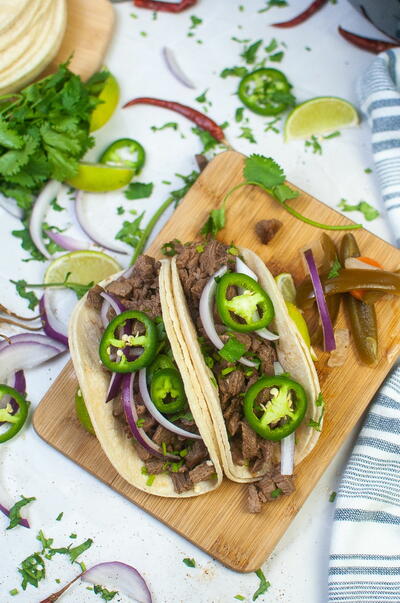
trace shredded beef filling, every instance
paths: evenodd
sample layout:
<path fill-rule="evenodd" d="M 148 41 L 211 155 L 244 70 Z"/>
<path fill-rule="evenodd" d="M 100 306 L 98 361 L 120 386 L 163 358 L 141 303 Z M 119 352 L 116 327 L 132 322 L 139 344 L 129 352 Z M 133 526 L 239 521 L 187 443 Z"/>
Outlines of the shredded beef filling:
<path fill-rule="evenodd" d="M 248 467 L 251 473 L 264 476 L 261 480 L 248 486 L 248 507 L 251 512 L 261 512 L 261 503 L 275 500 L 279 495 L 291 493 L 294 489 L 292 477 L 279 475 L 279 467 L 274 467 L 274 451 L 279 444 L 263 439 L 251 429 L 244 417 L 243 410 L 243 396 L 250 386 L 258 380 L 261 375 L 274 375 L 274 362 L 277 358 L 273 343 L 260 338 L 254 333 L 234 333 L 235 338 L 245 346 L 247 352 L 258 357 L 260 361 L 260 372 L 237 363 L 230 363 L 217 355 L 215 348 L 206 335 L 199 316 L 199 301 L 203 290 L 212 275 L 225 265 L 231 270 L 235 270 L 235 256 L 229 253 L 229 247 L 213 238 L 207 244 L 196 242 L 185 245 L 180 244 L 175 246 L 178 271 L 192 319 L 197 328 L 204 354 L 218 384 L 221 406 L 230 442 L 232 457 L 235 464 Z M 221 322 L 215 309 L 214 314 L 216 330 L 224 343 L 228 340 L 227 329 Z"/>
<path fill-rule="evenodd" d="M 141 397 L 136 379 L 134 389 L 134 396 L 138 417 L 143 422 L 142 427 L 148 436 L 157 444 L 164 447 L 167 452 L 176 454 L 179 458 L 175 459 L 165 458 L 165 460 L 155 456 L 134 439 L 125 417 L 120 397 L 116 397 L 113 401 L 113 416 L 123 425 L 127 438 L 132 438 L 133 444 L 139 457 L 143 461 L 148 475 L 156 475 L 162 473 L 167 473 L 171 476 L 176 493 L 181 493 L 192 489 L 194 484 L 215 477 L 215 468 L 209 457 L 208 451 L 202 440 L 190 439 L 177 435 L 160 425 L 148 412 Z M 162 316 L 159 288 L 159 275 L 160 263 L 149 256 L 142 255 L 138 258 L 130 275 L 113 281 L 106 286 L 105 290 L 117 297 L 126 309 L 133 309 L 142 311 L 149 315 L 153 320 Z M 99 311 L 104 301 L 101 295 L 103 288 L 97 285 L 89 291 L 87 303 Z M 176 425 L 193 433 L 199 433 L 196 424 L 190 417 L 183 417 L 175 422 Z M 112 319 L 116 314 L 110 309 L 108 318 Z M 184 456 L 180 457 L 179 452 L 183 452 Z"/>

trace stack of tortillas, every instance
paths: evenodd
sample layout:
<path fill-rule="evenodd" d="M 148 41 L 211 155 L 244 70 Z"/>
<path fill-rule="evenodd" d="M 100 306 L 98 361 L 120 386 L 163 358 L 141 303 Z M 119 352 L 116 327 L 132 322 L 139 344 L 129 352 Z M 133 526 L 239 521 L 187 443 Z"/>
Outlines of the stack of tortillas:
<path fill-rule="evenodd" d="M 64 34 L 67 20 L 66 7 L 66 0 L 0 0 L 0 94 L 17 91 L 37 77 L 56 55 L 60 47 Z"/>

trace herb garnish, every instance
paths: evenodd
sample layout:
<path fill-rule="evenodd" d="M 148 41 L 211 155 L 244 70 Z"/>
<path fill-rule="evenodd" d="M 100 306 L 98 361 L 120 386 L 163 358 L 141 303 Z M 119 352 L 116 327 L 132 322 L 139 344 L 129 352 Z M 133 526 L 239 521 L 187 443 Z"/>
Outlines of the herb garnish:
<path fill-rule="evenodd" d="M 93 590 L 95 594 L 99 594 L 104 601 L 111 601 L 118 593 L 118 591 L 109 591 L 105 588 L 99 585 L 94 585 Z"/>
<path fill-rule="evenodd" d="M 14 284 L 16 287 L 17 294 L 22 298 L 28 300 L 28 309 L 34 310 L 39 303 L 39 300 L 33 291 L 26 291 L 27 283 L 26 281 L 22 279 L 18 281 L 14 281 L 10 279 L 10 282 Z"/>
<path fill-rule="evenodd" d="M 332 491 L 329 497 L 329 502 L 333 503 L 335 501 L 337 494 L 335 491 Z"/>
<path fill-rule="evenodd" d="M 8 530 L 12 529 L 18 525 L 22 519 L 20 513 L 21 508 L 33 501 L 37 500 L 35 497 L 27 498 L 21 495 L 21 500 L 15 503 L 11 508 L 9 512 L 9 518 L 10 522 L 6 529 Z"/>
<path fill-rule="evenodd" d="M 267 581 L 263 572 L 261 569 L 259 569 L 255 572 L 260 581 L 259 587 L 258 588 L 253 595 L 252 600 L 254 601 L 261 595 L 266 592 L 271 585 L 270 582 Z"/>
<path fill-rule="evenodd" d="M 130 200 L 141 199 L 150 197 L 153 191 L 153 183 L 131 182 L 128 186 L 124 193 L 126 198 Z"/>
<path fill-rule="evenodd" d="M 231 76 L 243 78 L 248 73 L 248 69 L 246 67 L 242 66 L 233 66 L 235 67 L 227 68 L 223 69 L 220 74 L 220 77 L 224 79 Z"/>
<path fill-rule="evenodd" d="M 304 144 L 305 144 L 305 149 L 311 148 L 312 152 L 315 154 L 322 154 L 322 147 L 320 143 L 315 135 L 312 135 L 309 140 L 306 140 Z"/>
<path fill-rule="evenodd" d="M 159 127 L 155 126 L 151 126 L 151 130 L 154 132 L 163 130 L 169 128 L 176 130 L 178 129 L 178 123 L 176 122 L 168 122 L 163 125 Z"/>
<path fill-rule="evenodd" d="M 266 12 L 272 8 L 275 7 L 279 7 L 279 8 L 283 7 L 288 6 L 288 2 L 285 0 L 267 0 L 267 4 L 264 8 L 259 10 L 258 13 L 262 13 Z"/>
<path fill-rule="evenodd" d="M 242 601 L 245 601 L 245 597 L 239 594 L 238 594 L 234 596 L 234 600 L 235 599 Z"/>
<path fill-rule="evenodd" d="M 243 58 L 246 63 L 246 64 L 250 64 L 250 65 L 255 63 L 257 56 L 258 49 L 259 49 L 262 43 L 261 39 L 257 41 L 246 47 L 243 51 L 240 56 Z"/>
<path fill-rule="evenodd" d="M 246 351 L 246 346 L 242 343 L 235 337 L 232 335 L 230 335 L 228 341 L 224 345 L 217 353 L 228 362 L 235 362 L 239 360 L 243 355 Z"/>
<path fill-rule="evenodd" d="M 137 246 L 143 233 L 143 231 L 140 227 L 145 212 L 143 211 L 139 216 L 132 221 L 124 220 L 122 227 L 115 236 L 115 239 L 120 240 L 134 248 L 137 248 Z"/>
<path fill-rule="evenodd" d="M 315 402 L 315 403 L 317 407 L 321 407 L 321 413 L 318 421 L 316 421 L 312 419 L 310 419 L 308 425 L 317 431 L 321 432 L 321 424 L 325 409 L 325 402 L 323 398 L 322 392 L 320 392 Z"/>
<path fill-rule="evenodd" d="M 339 276 L 340 271 L 342 268 L 342 266 L 340 262 L 336 256 L 330 270 L 328 274 L 328 279 L 337 277 L 338 276 Z"/>
<path fill-rule="evenodd" d="M 363 214 L 364 218 L 368 221 L 372 221 L 381 215 L 380 214 L 379 211 L 375 209 L 375 208 L 365 201 L 361 201 L 357 204 L 349 204 L 345 199 L 341 199 L 341 200 L 338 206 L 342 211 L 346 212 L 355 211 L 359 211 Z"/>
<path fill-rule="evenodd" d="M 29 300 L 29 308 L 32 309 L 37 305 L 38 301 L 37 297 L 31 292 L 27 292 L 25 288 L 39 288 L 60 287 L 67 288 L 75 292 L 78 299 L 81 299 L 94 284 L 93 281 L 87 284 L 74 283 L 69 281 L 69 278 L 72 272 L 68 272 L 63 282 L 55 283 L 44 283 L 32 284 L 26 283 L 26 281 L 22 279 L 18 281 L 9 280 L 15 285 L 18 293 L 21 297 Z"/>
<path fill-rule="evenodd" d="M 61 521 L 61 520 L 63 516 L 64 512 L 62 512 L 57 516 L 56 521 Z"/>
<path fill-rule="evenodd" d="M 196 565 L 195 560 L 192 558 L 185 558 L 184 557 L 183 562 L 186 566 L 194 568 Z"/>
<path fill-rule="evenodd" d="M 244 138 L 248 140 L 249 140 L 250 143 L 252 143 L 256 144 L 257 142 L 254 136 L 253 132 L 250 127 L 244 126 L 243 126 L 240 128 L 242 133 L 241 134 L 239 137 L 240 138 Z"/>
<path fill-rule="evenodd" d="M 206 222 L 200 231 L 201 234 L 206 235 L 211 234 L 214 238 L 218 232 L 224 228 L 226 219 L 225 212 L 225 204 L 220 208 L 211 210 L 210 215 Z"/>

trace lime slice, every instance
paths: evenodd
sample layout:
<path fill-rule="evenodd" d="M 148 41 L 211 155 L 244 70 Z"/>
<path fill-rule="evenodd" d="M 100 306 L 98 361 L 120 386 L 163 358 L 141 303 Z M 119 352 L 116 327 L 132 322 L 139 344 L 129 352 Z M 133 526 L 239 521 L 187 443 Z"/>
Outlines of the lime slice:
<path fill-rule="evenodd" d="M 281 273 L 275 277 L 276 284 L 282 295 L 285 301 L 294 304 L 296 299 L 296 291 L 292 275 L 289 273 Z"/>
<path fill-rule="evenodd" d="M 90 131 L 92 132 L 100 128 L 107 123 L 114 112 L 119 101 L 120 91 L 118 83 L 113 75 L 110 73 L 105 81 L 103 89 L 98 98 L 101 102 L 95 108 L 92 113 L 90 123 Z"/>
<path fill-rule="evenodd" d="M 303 139 L 308 138 L 312 135 L 329 133 L 339 129 L 358 125 L 359 121 L 359 116 L 354 106 L 347 101 L 336 97 L 318 97 L 307 101 L 294 108 L 288 116 L 284 128 L 284 137 L 286 141 L 297 139 Z"/>
<path fill-rule="evenodd" d="M 301 336 L 306 344 L 309 349 L 311 344 L 308 328 L 305 320 L 300 310 L 292 303 L 286 301 L 286 304 L 290 318 L 292 319 Z"/>
<path fill-rule="evenodd" d="M 87 284 L 93 281 L 96 284 L 111 275 L 121 270 L 120 265 L 111 257 L 101 252 L 86 250 L 81 250 L 64 254 L 53 261 L 48 267 L 44 276 L 44 283 L 60 283 L 64 281 L 68 273 L 70 272 L 69 281 L 74 283 Z"/>
<path fill-rule="evenodd" d="M 86 406 L 85 402 L 80 389 L 78 388 L 75 395 L 75 409 L 77 417 L 79 421 L 86 431 L 93 435 L 96 435 L 88 412 Z"/>
<path fill-rule="evenodd" d="M 77 175 L 66 183 L 78 189 L 89 192 L 107 192 L 119 189 L 129 184 L 135 174 L 135 170 L 131 168 L 120 166 L 111 166 L 100 164 L 81 162 L 79 165 L 79 170 Z"/>

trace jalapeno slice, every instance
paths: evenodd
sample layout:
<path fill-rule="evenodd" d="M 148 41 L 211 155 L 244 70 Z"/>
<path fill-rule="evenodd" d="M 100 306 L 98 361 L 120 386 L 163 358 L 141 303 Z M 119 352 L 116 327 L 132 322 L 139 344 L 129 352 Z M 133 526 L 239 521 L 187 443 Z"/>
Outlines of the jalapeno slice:
<path fill-rule="evenodd" d="M 134 169 L 135 173 L 139 174 L 145 162 L 145 151 L 142 145 L 136 140 L 128 138 L 121 138 L 110 144 L 105 150 L 100 157 L 99 162 L 105 164 L 126 166 Z"/>
<path fill-rule="evenodd" d="M 167 414 L 175 413 L 182 410 L 185 406 L 187 401 L 185 393 L 182 379 L 178 371 L 174 368 L 166 368 L 157 371 L 154 375 L 151 382 L 150 392 L 152 400 L 157 409 L 162 413 Z"/>
<path fill-rule="evenodd" d="M 100 358 L 104 366 L 114 372 L 125 373 L 129 373 L 150 365 L 156 355 L 158 339 L 156 325 L 144 312 L 132 310 L 128 310 L 115 317 L 107 326 L 100 341 L 99 352 Z M 125 330 L 126 325 L 129 320 L 139 321 L 145 328 L 145 335 L 120 333 L 121 331 Z M 142 353 L 133 360 L 130 352 L 136 347 L 144 348 Z"/>
<path fill-rule="evenodd" d="M 245 395 L 243 407 L 245 417 L 251 428 L 263 438 L 268 440 L 279 441 L 293 432 L 300 424 L 304 418 L 307 406 L 307 396 L 302 386 L 291 378 L 283 376 L 263 377 L 251 386 Z M 268 397 L 266 401 L 258 401 L 257 398 L 263 390 L 268 390 Z"/>
<path fill-rule="evenodd" d="M 216 294 L 216 303 L 218 312 L 225 325 L 234 330 L 240 332 L 251 332 L 265 327 L 270 323 L 274 316 L 274 308 L 271 300 L 267 294 L 255 280 L 247 275 L 239 273 L 226 273 L 220 279 L 217 285 Z M 227 300 L 227 291 L 230 286 L 238 287 L 243 290 L 242 294 L 235 295 L 232 299 Z M 233 317 L 235 316 L 239 317 L 245 321 L 244 323 L 240 322 Z"/>
<path fill-rule="evenodd" d="M 252 111 L 261 115 L 276 115 L 284 111 L 295 103 L 295 97 L 290 93 L 292 86 L 283 73 L 277 69 L 269 68 L 262 68 L 244 76 L 239 85 L 238 94 L 241 101 L 246 106 Z"/>
<path fill-rule="evenodd" d="M 3 443 L 9 440 L 19 432 L 23 426 L 27 418 L 29 406 L 29 404 L 19 392 L 13 388 L 2 384 L 0 387 L 0 400 L 7 395 L 19 406 L 15 413 L 10 403 L 4 408 L 0 408 L 0 424 L 7 423 L 11 426 L 7 430 L 0 433 L 0 443 Z"/>
<path fill-rule="evenodd" d="M 168 355 L 164 354 L 158 354 L 152 364 L 148 367 L 147 372 L 147 379 L 149 383 L 152 381 L 154 375 L 159 371 L 163 369 L 176 369 L 173 361 Z"/>

